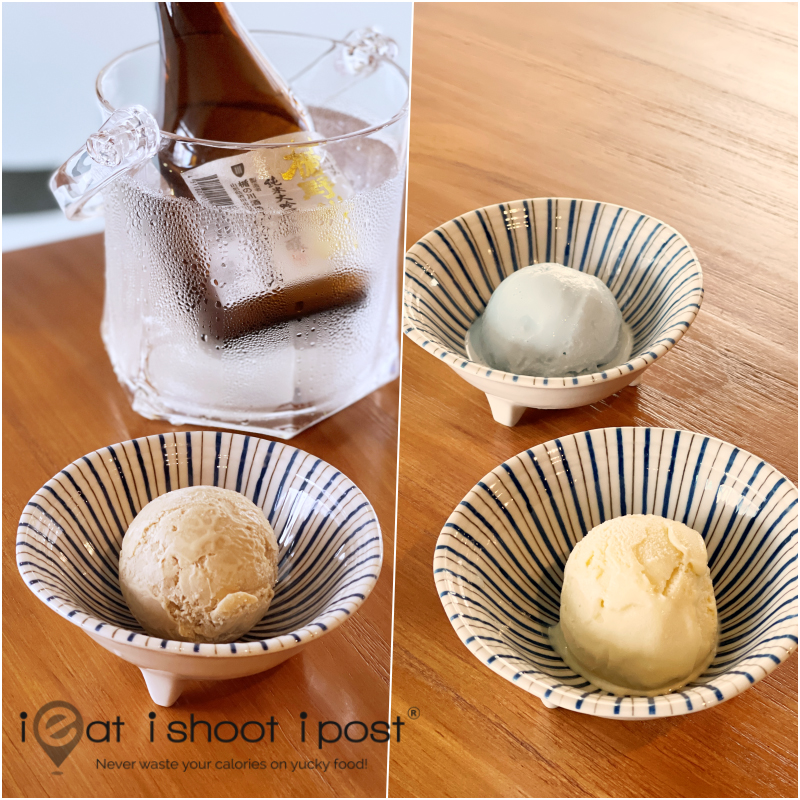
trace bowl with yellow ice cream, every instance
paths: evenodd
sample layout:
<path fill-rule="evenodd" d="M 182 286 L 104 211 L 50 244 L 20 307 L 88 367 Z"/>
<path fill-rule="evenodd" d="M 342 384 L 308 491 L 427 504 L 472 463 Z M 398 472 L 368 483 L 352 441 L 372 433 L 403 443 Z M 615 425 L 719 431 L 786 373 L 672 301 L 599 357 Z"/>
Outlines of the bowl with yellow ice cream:
<path fill-rule="evenodd" d="M 696 712 L 737 696 L 778 667 L 797 646 L 797 490 L 787 478 L 756 456 L 720 440 L 692 432 L 657 428 L 608 428 L 571 435 L 534 447 L 504 462 L 477 483 L 449 517 L 436 543 L 434 579 L 447 616 L 460 640 L 486 666 L 548 705 L 615 719 L 648 719 Z"/>
<path fill-rule="evenodd" d="M 140 668 L 155 703 L 171 706 L 188 680 L 220 680 L 255 674 L 276 666 L 341 625 L 357 612 L 377 582 L 383 553 L 380 528 L 372 506 L 356 485 L 331 465 L 297 448 L 252 436 L 210 431 L 165 433 L 111 445 L 81 457 L 50 479 L 28 502 L 19 521 L 16 549 L 17 565 L 24 582 L 40 600 L 109 651 Z"/>

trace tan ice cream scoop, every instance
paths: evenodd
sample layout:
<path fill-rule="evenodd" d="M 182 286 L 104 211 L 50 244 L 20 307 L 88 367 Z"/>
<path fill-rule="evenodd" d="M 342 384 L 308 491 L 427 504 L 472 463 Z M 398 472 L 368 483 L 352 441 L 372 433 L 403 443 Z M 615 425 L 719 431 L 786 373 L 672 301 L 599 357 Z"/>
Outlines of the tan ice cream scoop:
<path fill-rule="evenodd" d="M 264 617 L 273 597 L 277 573 L 278 548 L 276 536 L 260 508 L 238 492 L 209 486 L 198 486 L 175 490 L 157 498 L 143 508 L 133 521 L 123 539 L 119 567 L 121 590 L 132 613 L 147 632 L 160 638 L 203 643 L 228 643 L 239 639 Z"/>
<path fill-rule="evenodd" d="M 677 689 L 703 672 L 712 660 L 717 646 L 718 628 L 716 604 L 705 545 L 701 535 L 681 523 L 652 515 L 630 515 L 609 520 L 591 530 L 574 548 L 565 567 L 559 625 L 550 631 L 553 645 L 571 668 L 599 687 L 616 694 L 656 695 Z"/>

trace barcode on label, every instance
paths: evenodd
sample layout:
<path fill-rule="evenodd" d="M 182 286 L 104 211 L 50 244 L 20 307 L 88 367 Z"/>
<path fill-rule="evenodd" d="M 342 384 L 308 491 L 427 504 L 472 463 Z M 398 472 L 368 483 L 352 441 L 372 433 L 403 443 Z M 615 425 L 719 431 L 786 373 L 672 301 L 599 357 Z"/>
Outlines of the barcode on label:
<path fill-rule="evenodd" d="M 212 175 L 202 178 L 189 178 L 192 189 L 200 193 L 204 199 L 216 206 L 234 206 L 234 203 L 221 183 L 217 175 Z"/>

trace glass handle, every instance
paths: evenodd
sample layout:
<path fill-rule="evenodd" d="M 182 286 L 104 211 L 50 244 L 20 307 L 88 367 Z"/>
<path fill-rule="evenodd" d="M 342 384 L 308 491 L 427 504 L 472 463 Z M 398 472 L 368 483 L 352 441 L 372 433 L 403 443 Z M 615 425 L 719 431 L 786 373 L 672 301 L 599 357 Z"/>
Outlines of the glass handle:
<path fill-rule="evenodd" d="M 300 97 L 307 96 L 318 99 L 317 105 L 323 106 L 336 100 L 343 94 L 359 84 L 377 70 L 383 60 L 395 60 L 399 48 L 395 41 L 370 27 L 352 31 L 340 42 L 334 43 L 330 49 L 315 58 L 290 78 L 290 83 L 294 92 Z"/>
<path fill-rule="evenodd" d="M 365 28 L 351 31 L 344 39 L 345 46 L 342 50 L 340 57 L 340 64 L 344 71 L 350 74 L 368 75 L 374 71 L 382 58 L 394 60 L 398 52 L 398 46 L 396 41 L 372 28 Z"/>
<path fill-rule="evenodd" d="M 97 132 L 88 137 L 84 146 L 72 155 L 51 177 L 49 187 L 62 210 L 69 219 L 85 219 L 102 214 L 102 198 L 99 191 L 120 175 L 139 166 L 152 158 L 161 146 L 161 132 L 155 119 L 143 106 L 135 105 L 116 110 Z"/>

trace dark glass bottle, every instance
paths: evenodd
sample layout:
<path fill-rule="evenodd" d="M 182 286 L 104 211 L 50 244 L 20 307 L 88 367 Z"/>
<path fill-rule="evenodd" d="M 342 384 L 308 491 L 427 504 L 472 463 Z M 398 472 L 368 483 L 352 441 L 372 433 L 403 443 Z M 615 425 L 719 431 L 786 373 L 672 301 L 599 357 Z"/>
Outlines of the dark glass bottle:
<path fill-rule="evenodd" d="M 250 39 L 245 29 L 225 3 L 209 2 L 157 2 L 164 73 L 160 103 L 160 122 L 163 130 L 198 139 L 233 142 L 256 142 L 282 135 L 311 129 L 310 118 L 283 79 Z M 182 172 L 226 155 L 235 155 L 238 151 L 204 147 L 182 142 L 174 142 L 161 153 L 161 171 L 175 193 L 181 196 L 192 196 L 180 176 Z"/>
<path fill-rule="evenodd" d="M 160 123 L 163 130 L 197 139 L 250 143 L 312 130 L 310 116 L 277 71 L 259 51 L 226 3 L 157 2 L 164 72 L 160 102 Z M 294 319 L 362 301 L 367 294 L 364 279 L 355 272 L 319 274 L 304 280 L 301 276 L 287 276 L 283 284 L 268 291 L 234 298 L 220 296 L 213 265 L 209 265 L 202 295 L 197 297 L 202 338 L 218 348 L 237 338 Z M 192 198 L 202 180 L 227 205 L 215 175 L 197 181 L 185 172 L 244 152 L 187 142 L 173 141 L 159 152 L 159 167 L 174 196 Z"/>

